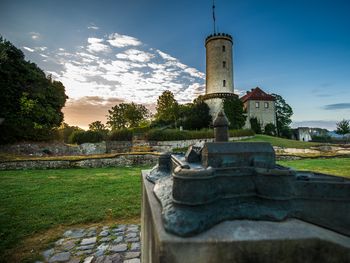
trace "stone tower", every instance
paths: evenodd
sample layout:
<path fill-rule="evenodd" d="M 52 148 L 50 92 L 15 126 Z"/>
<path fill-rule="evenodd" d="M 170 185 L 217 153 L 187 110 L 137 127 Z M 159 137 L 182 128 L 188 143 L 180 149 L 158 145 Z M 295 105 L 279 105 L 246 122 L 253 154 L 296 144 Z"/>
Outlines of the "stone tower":
<path fill-rule="evenodd" d="M 205 41 L 206 53 L 206 92 L 204 99 L 210 108 L 210 112 L 213 118 L 223 109 L 223 100 L 224 98 L 236 96 L 234 93 L 233 76 L 233 68 L 232 53 L 233 41 L 231 35 L 223 33 L 217 33 L 208 36 Z"/>

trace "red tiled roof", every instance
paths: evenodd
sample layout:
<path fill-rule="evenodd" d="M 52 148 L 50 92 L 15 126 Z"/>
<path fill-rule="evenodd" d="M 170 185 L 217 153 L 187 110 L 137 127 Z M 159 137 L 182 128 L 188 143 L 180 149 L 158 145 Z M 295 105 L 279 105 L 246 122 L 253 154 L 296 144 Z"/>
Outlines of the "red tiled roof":
<path fill-rule="evenodd" d="M 254 88 L 256 89 L 251 89 L 253 90 L 246 92 L 248 93 L 239 99 L 241 99 L 243 103 L 249 100 L 260 100 L 271 101 L 275 101 L 275 97 L 266 93 L 258 87 Z"/>

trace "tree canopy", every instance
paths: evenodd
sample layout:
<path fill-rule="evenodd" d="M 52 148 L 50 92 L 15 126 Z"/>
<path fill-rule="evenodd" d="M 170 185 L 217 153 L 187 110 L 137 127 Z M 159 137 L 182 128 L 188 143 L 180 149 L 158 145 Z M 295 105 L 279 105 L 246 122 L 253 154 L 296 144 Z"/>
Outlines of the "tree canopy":
<path fill-rule="evenodd" d="M 207 104 L 200 97 L 196 99 L 195 99 L 193 103 L 189 103 L 184 105 L 180 105 L 181 124 L 185 129 L 192 130 L 198 130 L 204 128 L 209 128 L 210 124 L 212 123 L 212 119 L 210 114 L 210 110 Z"/>
<path fill-rule="evenodd" d="M 343 119 L 343 120 L 337 123 L 336 122 L 337 130 L 336 128 L 336 133 L 340 135 L 344 135 L 350 133 L 350 124 L 349 120 L 347 120 Z"/>
<path fill-rule="evenodd" d="M 283 97 L 277 94 L 271 94 L 276 98 L 275 102 L 276 116 L 276 121 L 277 135 L 280 137 L 289 137 L 291 132 L 289 126 L 292 122 L 291 117 L 293 115 L 293 111 L 291 107 L 283 98 Z"/>
<path fill-rule="evenodd" d="M 174 95 L 171 91 L 167 90 L 166 90 L 158 97 L 157 101 L 155 118 L 159 123 L 168 124 L 175 124 L 175 128 L 177 126 L 177 122 L 180 117 L 180 110 L 179 105 L 175 98 L 174 99 Z"/>
<path fill-rule="evenodd" d="M 243 106 L 243 102 L 237 97 L 232 97 L 228 98 L 224 98 L 223 105 L 224 111 L 230 123 L 230 128 L 233 129 L 240 129 L 244 126 L 246 119 L 246 115 L 245 117 Z"/>
<path fill-rule="evenodd" d="M 40 140 L 49 139 L 53 129 L 59 126 L 63 120 L 63 114 L 61 110 L 65 104 L 67 97 L 65 93 L 65 88 L 61 82 L 53 80 L 49 74 L 48 78 L 43 71 L 35 64 L 25 60 L 23 52 L 15 47 L 14 45 L 0 37 L 0 118 L 2 118 L 0 143 L 7 143 L 22 140 Z"/>
<path fill-rule="evenodd" d="M 123 103 L 116 105 L 110 110 L 108 110 L 109 115 L 107 116 L 108 122 L 107 120 L 107 125 L 113 130 L 127 128 L 131 128 L 138 127 L 144 120 L 148 118 L 150 114 L 147 108 L 141 104 L 137 104 L 133 103 Z"/>

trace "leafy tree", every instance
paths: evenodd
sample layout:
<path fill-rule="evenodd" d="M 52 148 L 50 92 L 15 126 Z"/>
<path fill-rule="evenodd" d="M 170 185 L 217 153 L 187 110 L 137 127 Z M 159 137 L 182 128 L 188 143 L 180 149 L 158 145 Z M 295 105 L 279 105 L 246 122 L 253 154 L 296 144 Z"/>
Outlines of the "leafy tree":
<path fill-rule="evenodd" d="M 340 135 L 344 135 L 350 133 L 350 124 L 349 120 L 347 120 L 343 119 L 343 120 L 335 124 L 337 125 L 336 133 Z"/>
<path fill-rule="evenodd" d="M 272 136 L 275 136 L 276 134 L 276 126 L 274 124 L 270 123 L 269 123 L 265 125 L 264 130 L 264 134 Z"/>
<path fill-rule="evenodd" d="M 250 124 L 251 128 L 256 134 L 261 134 L 262 132 L 262 130 L 261 125 L 259 121 L 255 116 L 254 118 L 250 118 L 249 122 L 250 120 Z"/>
<path fill-rule="evenodd" d="M 185 129 L 192 130 L 196 129 L 196 130 L 204 128 L 208 128 L 212 122 L 212 119 L 210 114 L 210 110 L 208 106 L 201 98 L 196 98 L 193 103 L 189 103 L 184 105 L 180 105 L 181 123 L 184 127 Z"/>
<path fill-rule="evenodd" d="M 137 104 L 133 103 L 123 103 L 116 105 L 110 110 L 108 110 L 109 115 L 107 116 L 108 122 L 107 120 L 107 125 L 111 127 L 112 130 L 137 127 L 147 118 L 148 118 L 150 114 L 147 108 L 141 104 Z"/>
<path fill-rule="evenodd" d="M 89 124 L 89 130 L 94 131 L 99 131 L 104 132 L 108 129 L 107 128 L 101 121 L 95 121 Z"/>
<path fill-rule="evenodd" d="M 46 77 L 45 73 L 35 64 L 30 62 L 26 61 L 23 52 L 7 41 L 0 36 L 0 118 L 5 119 L 1 125 L 1 134 L 0 143 L 7 143 L 20 140 L 40 140 L 49 139 L 53 134 L 53 129 L 58 127 L 63 120 L 63 114 L 61 110 L 65 104 L 67 97 L 65 94 L 65 88 L 61 82 L 52 80 L 51 76 Z"/>
<path fill-rule="evenodd" d="M 64 122 L 63 122 L 59 128 L 57 130 L 58 138 L 60 141 L 64 141 L 65 143 L 69 143 L 70 141 L 70 137 L 73 132 L 81 131 L 85 131 L 84 130 L 77 126 L 71 126 Z"/>
<path fill-rule="evenodd" d="M 244 126 L 246 119 L 246 115 L 244 114 L 243 103 L 238 97 L 229 97 L 231 98 L 226 98 L 223 103 L 224 111 L 230 123 L 230 128 L 233 129 L 240 129 Z"/>
<path fill-rule="evenodd" d="M 291 134 L 291 130 L 289 126 L 292 122 L 291 117 L 293 115 L 293 111 L 292 109 L 280 95 L 276 94 L 271 94 L 276 98 L 275 102 L 277 131 L 277 135 L 280 137 L 285 137 L 289 138 Z"/>
<path fill-rule="evenodd" d="M 171 91 L 167 90 L 166 90 L 158 97 L 157 102 L 155 118 L 157 122 L 166 124 L 170 124 L 174 123 L 176 128 L 177 122 L 180 117 L 180 108 L 178 102 L 175 100 L 174 95 Z"/>

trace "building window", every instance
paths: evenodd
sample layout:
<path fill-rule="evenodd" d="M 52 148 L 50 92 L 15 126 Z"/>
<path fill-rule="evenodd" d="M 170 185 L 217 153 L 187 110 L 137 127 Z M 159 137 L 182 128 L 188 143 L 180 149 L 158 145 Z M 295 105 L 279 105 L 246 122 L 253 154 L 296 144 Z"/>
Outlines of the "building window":
<path fill-rule="evenodd" d="M 226 68 L 226 61 L 223 61 L 223 68 Z"/>
<path fill-rule="evenodd" d="M 265 101 L 264 106 L 266 109 L 269 108 L 269 104 L 270 103 L 266 102 Z"/>
<path fill-rule="evenodd" d="M 226 80 L 223 80 L 223 87 L 226 87 Z"/>
<path fill-rule="evenodd" d="M 259 102 L 255 102 L 255 107 L 258 108 L 260 107 Z"/>
<path fill-rule="evenodd" d="M 225 46 L 222 46 L 222 52 L 225 52 Z"/>

